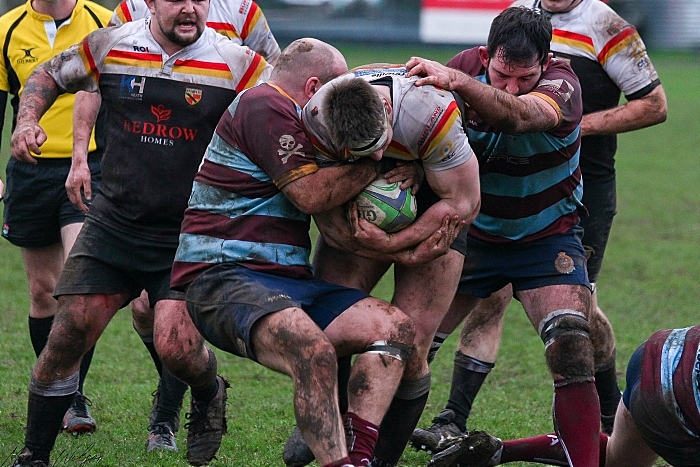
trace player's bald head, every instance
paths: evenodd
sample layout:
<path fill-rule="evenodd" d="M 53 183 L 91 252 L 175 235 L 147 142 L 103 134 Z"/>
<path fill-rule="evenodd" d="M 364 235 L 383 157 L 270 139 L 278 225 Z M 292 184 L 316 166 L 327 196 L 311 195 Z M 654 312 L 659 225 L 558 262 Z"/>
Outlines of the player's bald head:
<path fill-rule="evenodd" d="M 331 45 L 314 38 L 302 38 L 294 41 L 283 50 L 272 72 L 270 80 L 276 84 L 300 84 L 314 76 L 323 84 L 348 71 L 347 64 L 344 57 L 340 51 Z"/>

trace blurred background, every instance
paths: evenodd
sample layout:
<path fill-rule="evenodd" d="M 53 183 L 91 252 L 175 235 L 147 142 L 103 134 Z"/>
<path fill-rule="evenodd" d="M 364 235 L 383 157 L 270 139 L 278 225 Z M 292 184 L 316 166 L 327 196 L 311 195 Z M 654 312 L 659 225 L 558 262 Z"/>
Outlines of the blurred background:
<path fill-rule="evenodd" d="M 417 43 L 479 45 L 485 43 L 488 28 L 493 17 L 510 4 L 511 0 L 257 0 L 258 5 L 263 9 L 273 33 L 282 45 L 300 37 L 311 36 L 328 41 L 413 44 Z M 700 50 L 700 0 L 608 0 L 609 4 L 626 19 L 638 28 L 648 48 L 656 50 Z M 19 0 L 0 0 L 0 14 L 24 2 Z M 108 8 L 115 8 L 118 0 L 96 0 Z"/>

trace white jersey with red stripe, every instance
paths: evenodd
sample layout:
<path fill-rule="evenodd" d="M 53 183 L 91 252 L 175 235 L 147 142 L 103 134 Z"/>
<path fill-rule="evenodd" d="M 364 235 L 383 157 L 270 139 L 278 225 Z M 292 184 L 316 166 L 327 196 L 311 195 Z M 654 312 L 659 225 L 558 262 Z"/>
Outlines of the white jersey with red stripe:
<path fill-rule="evenodd" d="M 398 65 L 372 64 L 356 68 L 335 80 L 349 79 L 359 77 L 376 86 L 388 85 L 391 90 L 393 114 L 392 120 L 393 138 L 384 155 L 388 157 L 405 160 L 422 160 L 425 170 L 438 171 L 445 170 L 461 165 L 474 155 L 462 125 L 462 117 L 455 98 L 450 92 L 430 86 L 415 86 L 416 77 L 407 78 L 405 66 Z M 319 107 L 325 94 L 324 88 L 329 89 L 326 85 L 314 95 L 306 107 L 302 117 L 305 128 L 311 133 L 311 139 L 317 149 L 334 159 L 342 148 L 330 148 L 328 134 L 323 113 L 311 111 L 315 107 Z"/>
<path fill-rule="evenodd" d="M 247 46 L 262 56 L 270 63 L 274 63 L 281 53 L 280 48 L 269 27 L 262 10 L 253 0 L 211 0 L 206 24 L 213 29 L 236 43 Z M 149 17 L 150 12 L 144 0 L 123 0 L 115 9 L 109 25 L 119 25 L 129 22 Z"/>
<path fill-rule="evenodd" d="M 166 54 L 150 32 L 148 18 L 115 28 L 100 29 L 90 34 L 81 42 L 50 61 L 47 70 L 61 89 L 70 92 L 83 90 L 100 92 L 103 106 L 108 109 L 105 119 L 106 143 L 102 164 L 102 185 L 99 193 L 94 199 L 88 215 L 117 230 L 143 238 L 176 242 L 194 176 L 220 117 L 238 93 L 268 78 L 272 69 L 261 56 L 246 47 L 233 43 L 210 28 L 205 28 L 198 40 L 170 55 Z"/>
<path fill-rule="evenodd" d="M 599 63 L 621 91 L 628 97 L 659 79 L 658 75 L 647 54 L 646 48 L 636 29 L 621 17 L 605 3 L 599 0 L 584 0 L 570 12 L 551 14 L 553 33 L 551 45 L 552 52 L 585 58 Z M 542 9 L 540 0 L 517 0 L 513 5 L 522 5 Z"/>

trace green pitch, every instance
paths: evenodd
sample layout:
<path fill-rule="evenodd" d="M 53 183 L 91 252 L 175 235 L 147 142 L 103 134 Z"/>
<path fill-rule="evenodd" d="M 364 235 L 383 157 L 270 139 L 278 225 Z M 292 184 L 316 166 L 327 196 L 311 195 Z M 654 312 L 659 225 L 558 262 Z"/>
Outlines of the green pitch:
<path fill-rule="evenodd" d="M 620 136 L 618 156 L 618 213 L 598 286 L 601 305 L 615 326 L 618 348 L 618 372 L 623 388 L 625 364 L 637 345 L 657 329 L 695 325 L 700 319 L 700 268 L 697 251 L 700 240 L 700 98 L 697 87 L 700 64 L 699 55 L 652 53 L 669 100 L 669 121 L 656 127 Z M 97 345 L 86 388 L 99 429 L 93 436 L 76 439 L 65 435 L 59 436 L 54 456 L 55 466 L 83 465 L 105 467 L 184 466 L 185 429 L 177 434 L 180 453 L 144 453 L 152 391 L 156 388 L 156 372 L 145 349 L 131 327 L 130 313 L 125 309 L 118 314 Z M 531 435 L 551 430 L 552 382 L 545 368 L 542 343 L 516 302 L 507 313 L 502 349 L 498 360 L 474 406 L 470 428 L 486 429 L 503 438 Z M 290 379 L 245 360 L 218 352 L 221 373 L 231 382 L 228 407 L 229 429 L 213 467 L 232 466 L 266 467 L 283 465 L 281 457 L 283 443 L 294 425 Z M 7 466 L 13 449 L 22 447 L 26 417 L 27 384 L 34 358 L 27 330 L 28 292 L 19 250 L 4 240 L 0 240 L 0 457 L 0 466 Z M 459 51 L 460 47 L 373 47 L 339 44 L 351 66 L 372 62 L 404 62 L 412 55 L 422 55 L 444 62 Z M 433 363 L 433 389 L 421 424 L 426 425 L 442 408 L 448 392 L 456 336 L 451 336 Z M 401 465 L 408 467 L 425 466 L 427 455 L 406 450 Z M 379 297 L 391 298 L 391 280 L 386 277 L 375 291 Z M 11 120 L 7 117 L 0 161 L 4 167 L 9 148 L 7 129 Z"/>

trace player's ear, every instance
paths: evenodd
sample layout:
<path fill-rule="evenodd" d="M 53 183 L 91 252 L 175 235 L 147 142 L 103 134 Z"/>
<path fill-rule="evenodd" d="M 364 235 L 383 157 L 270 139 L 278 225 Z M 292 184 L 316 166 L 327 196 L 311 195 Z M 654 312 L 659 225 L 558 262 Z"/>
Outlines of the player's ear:
<path fill-rule="evenodd" d="M 478 52 L 479 58 L 482 64 L 485 68 L 488 68 L 489 58 L 488 51 L 487 47 L 483 46 L 478 47 Z"/>
<path fill-rule="evenodd" d="M 306 80 L 304 92 L 306 97 L 310 99 L 320 88 L 323 85 L 318 77 L 313 76 Z"/>
<path fill-rule="evenodd" d="M 542 65 L 542 70 L 543 72 L 546 71 L 553 57 L 553 53 L 549 52 L 545 60 Z"/>
<path fill-rule="evenodd" d="M 145 2 L 151 14 L 154 14 L 155 12 L 155 8 L 154 6 L 155 0 L 145 0 Z"/>

